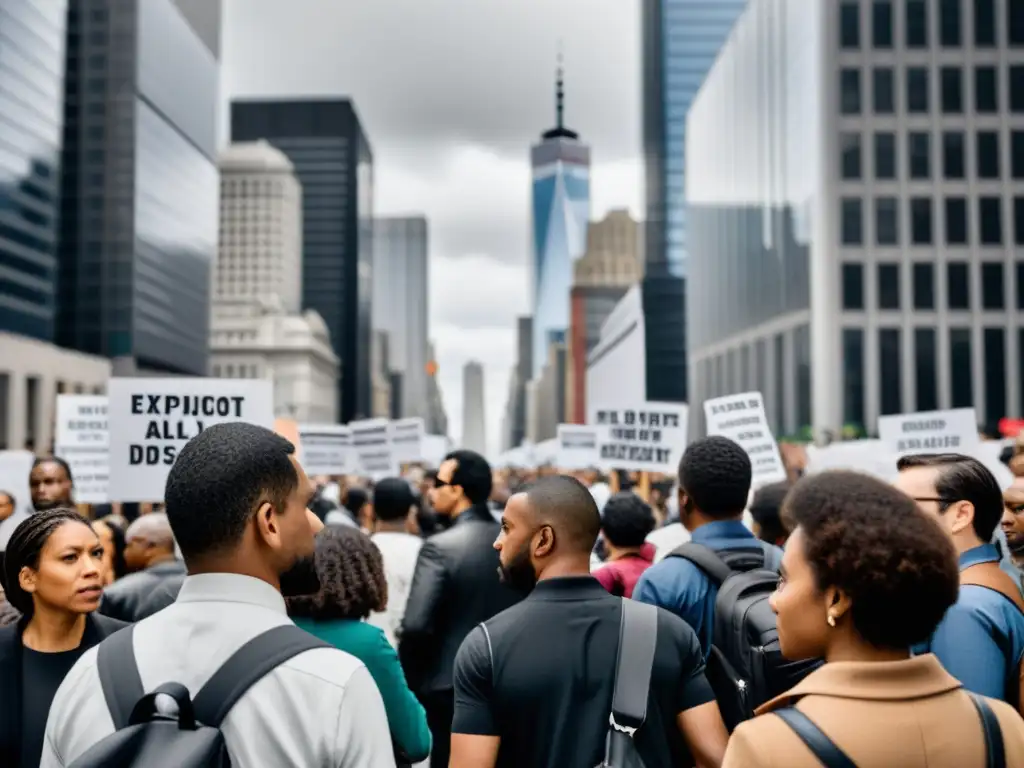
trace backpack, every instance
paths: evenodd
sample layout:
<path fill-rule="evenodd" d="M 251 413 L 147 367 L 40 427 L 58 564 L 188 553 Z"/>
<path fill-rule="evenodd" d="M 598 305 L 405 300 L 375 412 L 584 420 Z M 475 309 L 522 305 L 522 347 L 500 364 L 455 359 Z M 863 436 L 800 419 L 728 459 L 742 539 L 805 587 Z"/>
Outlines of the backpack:
<path fill-rule="evenodd" d="M 822 664 L 820 659 L 789 662 L 781 655 L 775 616 L 767 600 L 777 587 L 780 556 L 776 548 L 759 542 L 747 547 L 717 552 L 703 545 L 691 542 L 682 545 L 667 556 L 684 558 L 697 566 L 719 588 L 714 609 L 713 640 L 706 659 L 706 676 L 713 690 L 727 728 L 731 733 L 738 724 L 753 717 L 755 708 L 788 690 Z"/>
<path fill-rule="evenodd" d="M 143 689 L 133 649 L 133 624 L 106 638 L 98 647 L 98 673 L 115 732 L 94 745 L 70 764 L 72 768 L 229 768 L 231 762 L 220 726 L 230 709 L 250 687 L 282 663 L 307 650 L 331 646 L 292 624 L 288 624 L 268 630 L 244 644 L 219 668 L 192 699 L 186 687 L 177 682 L 167 682 L 148 692 Z M 161 693 L 171 697 L 177 705 L 177 715 L 168 716 L 158 712 L 156 700 Z"/>

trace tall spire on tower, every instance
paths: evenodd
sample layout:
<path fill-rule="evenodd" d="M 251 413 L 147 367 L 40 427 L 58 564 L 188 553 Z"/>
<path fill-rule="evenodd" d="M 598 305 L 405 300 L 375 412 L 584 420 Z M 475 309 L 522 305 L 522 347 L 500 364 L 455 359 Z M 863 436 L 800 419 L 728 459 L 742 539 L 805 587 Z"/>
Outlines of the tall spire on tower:
<path fill-rule="evenodd" d="M 560 131 L 564 129 L 564 88 L 563 65 L 563 49 L 561 40 L 559 39 L 557 57 L 556 84 L 556 128 Z"/>

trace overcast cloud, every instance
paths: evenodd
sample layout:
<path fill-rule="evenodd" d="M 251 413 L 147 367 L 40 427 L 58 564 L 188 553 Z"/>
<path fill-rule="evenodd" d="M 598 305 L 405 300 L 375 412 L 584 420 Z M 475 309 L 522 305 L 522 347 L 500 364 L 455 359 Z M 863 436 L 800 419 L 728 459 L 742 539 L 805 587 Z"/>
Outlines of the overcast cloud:
<path fill-rule="evenodd" d="M 374 151 L 377 215 L 425 213 L 431 224 L 431 338 L 435 341 L 451 436 L 458 442 L 462 433 L 462 364 L 475 358 L 485 366 L 488 442 L 495 452 L 514 354 L 515 316 L 529 312 L 530 194 L 529 146 L 554 122 L 554 66 L 560 39 L 566 58 L 567 121 L 592 146 L 592 215 L 599 218 L 610 208 L 629 207 L 638 215 L 642 197 L 639 152 L 639 3 L 614 0 L 316 0 L 225 0 L 223 89 L 226 96 L 351 96 Z"/>

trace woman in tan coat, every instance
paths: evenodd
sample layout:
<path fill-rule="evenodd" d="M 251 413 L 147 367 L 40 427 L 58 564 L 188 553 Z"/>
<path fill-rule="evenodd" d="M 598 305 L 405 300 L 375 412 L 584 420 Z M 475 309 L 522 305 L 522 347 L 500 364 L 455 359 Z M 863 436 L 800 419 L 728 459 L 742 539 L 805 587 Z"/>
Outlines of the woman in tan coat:
<path fill-rule="evenodd" d="M 910 647 L 929 637 L 957 596 L 959 576 L 954 549 L 942 531 L 899 491 L 867 476 L 849 472 L 827 472 L 800 480 L 784 502 L 797 526 L 785 549 L 778 588 L 772 597 L 782 653 L 791 660 L 823 657 L 827 663 L 788 692 L 759 707 L 756 718 L 737 727 L 729 743 L 722 768 L 821 768 L 822 764 L 862 768 L 984 768 L 988 765 L 1024 766 L 1024 721 L 1007 703 L 971 696 L 931 654 L 911 658 Z M 793 727 L 802 725 L 851 760 L 820 761 Z M 981 712 L 988 712 L 995 741 L 1001 736 L 1005 761 L 989 763 Z"/>

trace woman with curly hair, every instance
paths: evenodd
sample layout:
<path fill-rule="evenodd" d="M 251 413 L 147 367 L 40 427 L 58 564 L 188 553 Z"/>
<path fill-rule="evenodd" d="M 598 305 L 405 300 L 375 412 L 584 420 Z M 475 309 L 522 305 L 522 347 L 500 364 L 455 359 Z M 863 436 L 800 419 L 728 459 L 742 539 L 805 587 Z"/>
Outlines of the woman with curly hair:
<path fill-rule="evenodd" d="M 827 662 L 786 693 L 760 706 L 754 719 L 740 725 L 731 737 L 722 768 L 818 768 L 822 765 L 855 765 L 862 768 L 927 765 L 932 768 L 993 765 L 1024 766 L 1024 722 L 1009 704 L 968 693 L 932 654 L 911 657 L 911 648 L 929 637 L 957 598 L 959 578 L 956 554 L 946 534 L 902 492 L 871 477 L 850 472 L 826 472 L 800 480 L 788 494 L 783 507 L 796 525 L 785 548 L 778 587 L 772 598 L 782 654 L 790 661 L 822 657 Z M 985 763 L 987 753 L 997 761 Z"/>
<path fill-rule="evenodd" d="M 382 695 L 392 736 L 400 762 L 413 763 L 426 759 L 430 752 L 431 736 L 424 709 L 409 688 L 396 652 L 382 630 L 364 621 L 372 612 L 385 610 L 388 598 L 382 556 L 368 536 L 356 527 L 328 526 L 316 536 L 316 565 L 322 588 L 316 595 L 291 598 L 287 601 L 289 614 L 299 627 L 361 660 L 370 672 Z"/>

